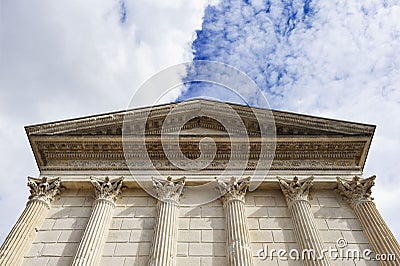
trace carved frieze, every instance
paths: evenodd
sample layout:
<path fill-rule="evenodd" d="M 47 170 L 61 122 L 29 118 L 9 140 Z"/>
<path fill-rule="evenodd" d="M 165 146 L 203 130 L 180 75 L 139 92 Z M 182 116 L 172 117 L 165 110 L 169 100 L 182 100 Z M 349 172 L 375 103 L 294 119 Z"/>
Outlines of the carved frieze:
<path fill-rule="evenodd" d="M 375 185 L 374 179 L 375 181 L 376 176 L 372 176 L 364 179 L 356 175 L 352 180 L 348 180 L 337 177 L 337 181 L 338 185 L 337 192 L 339 192 L 343 199 L 347 201 L 353 208 L 357 206 L 360 202 L 365 201 L 372 201 L 373 199 L 371 196 L 371 187 Z"/>
<path fill-rule="evenodd" d="M 168 142 L 168 137 L 184 131 L 179 138 L 179 152 L 189 159 L 194 160 L 200 157 L 200 141 L 204 136 L 211 137 L 215 143 L 202 143 L 203 155 L 212 156 L 214 153 L 207 151 L 216 150 L 214 159 L 206 170 L 224 169 L 227 159 L 240 160 L 243 156 L 243 147 L 249 145 L 250 155 L 246 169 L 254 169 L 256 165 L 273 159 L 272 169 L 282 169 L 295 170 L 299 169 L 358 170 L 362 169 L 375 127 L 373 126 L 288 113 L 272 111 L 275 120 L 276 138 L 259 139 L 259 131 L 274 125 L 257 123 L 256 116 L 265 116 L 271 111 L 262 109 L 253 109 L 246 106 L 234 105 L 230 106 L 240 115 L 241 121 L 231 114 L 223 112 L 225 103 L 202 100 L 184 102 L 185 111 L 179 112 L 169 122 L 165 122 L 166 117 L 176 104 L 171 104 L 149 108 L 144 108 L 96 116 L 27 127 L 26 129 L 40 170 L 69 170 L 75 167 L 79 170 L 107 169 L 114 170 L 128 170 L 125 159 L 140 167 L 143 158 L 150 158 L 157 169 L 168 170 L 176 169 L 168 160 L 166 156 L 177 158 L 174 149 L 176 140 Z M 217 114 L 224 117 L 224 123 L 235 129 L 237 124 L 238 132 L 232 138 L 227 137 L 226 130 L 221 123 L 208 117 L 207 114 Z M 179 121 L 184 121 L 193 111 L 198 115 L 179 128 Z M 126 131 L 130 134 L 122 136 L 126 120 L 128 121 Z M 161 143 L 161 131 L 168 133 Z M 241 123 L 245 124 L 245 129 L 238 127 Z M 192 130 L 204 128 L 211 131 Z M 248 131 L 244 135 L 240 130 Z M 269 170 L 269 162 L 265 167 Z"/>
<path fill-rule="evenodd" d="M 48 153 L 52 153 L 56 156 L 56 151 L 81 152 L 97 152 L 101 151 L 112 152 L 122 152 L 123 150 L 121 139 L 107 140 L 98 140 L 96 141 L 82 139 L 78 141 L 64 141 L 60 142 L 54 141 L 37 141 L 38 149 Z M 276 143 L 277 150 L 282 152 L 282 158 L 285 152 L 294 151 L 303 151 L 324 152 L 328 151 L 335 152 L 357 152 L 364 147 L 365 141 L 354 141 L 334 140 L 317 142 L 305 141 L 296 141 L 280 141 Z M 250 142 L 242 141 L 231 142 L 215 137 L 216 144 L 219 151 L 241 150 L 243 144 L 249 144 L 251 151 L 259 151 L 261 147 L 260 141 L 254 140 L 250 140 Z M 180 148 L 188 153 L 199 151 L 199 143 L 202 137 L 182 137 L 180 140 Z M 168 151 L 170 147 L 167 141 L 162 142 L 158 139 L 146 140 L 146 147 L 149 152 L 162 152 L 164 148 Z M 131 150 L 133 152 L 142 149 L 141 140 L 130 142 L 124 145 Z M 275 144 L 264 143 L 267 148 L 273 148 Z M 172 148 L 173 143 L 170 144 Z"/>
<path fill-rule="evenodd" d="M 128 170 L 127 162 L 121 159 L 122 160 L 57 160 L 51 161 L 41 169 L 45 170 Z M 355 169 L 359 169 L 353 160 L 326 160 L 322 161 L 312 160 L 284 160 L 280 161 L 273 161 L 272 164 L 271 169 L 275 170 L 286 169 L 294 169 L 315 170 L 328 168 L 342 170 Z M 158 170 L 180 170 L 168 160 L 160 160 L 159 161 L 155 161 L 151 164 Z M 224 170 L 228 164 L 228 160 L 222 160 L 218 161 L 214 160 L 205 170 Z M 137 169 L 139 170 L 149 166 L 149 161 L 137 160 L 129 162 L 130 169 Z M 268 165 L 262 161 L 248 160 L 246 170 L 254 170 L 257 165 L 263 166 L 264 164 L 267 168 Z M 238 165 L 240 171 L 242 164 L 233 162 L 231 165 L 231 169 L 235 169 L 235 165 Z"/>
<path fill-rule="evenodd" d="M 159 142 L 149 142 L 146 149 L 139 149 L 138 144 L 132 143 L 132 152 L 124 153 L 121 141 L 98 140 L 97 142 L 83 140 L 79 141 L 62 143 L 43 141 L 36 142 L 40 150 L 39 161 L 43 170 L 59 170 L 76 168 L 81 169 L 111 169 L 124 170 L 128 169 L 125 159 L 129 160 L 130 167 L 137 168 L 143 167 L 143 159 L 149 157 L 156 169 L 177 170 L 175 166 L 168 161 L 164 149 L 168 149 L 168 144 L 163 145 Z M 273 159 L 272 169 L 322 169 L 326 168 L 337 169 L 359 169 L 360 160 L 365 143 L 361 141 L 353 142 L 334 141 L 328 142 L 291 142 L 278 142 L 275 153 L 269 152 L 261 154 L 257 142 L 251 143 L 250 157 L 247 161 L 247 170 L 255 169 L 257 165 L 263 167 L 263 163 L 268 169 L 269 161 Z M 232 143 L 218 142 L 216 155 L 207 169 L 224 169 L 230 159 L 233 167 L 236 161 L 240 166 L 244 165 L 240 160 L 246 160 L 241 152 L 233 152 L 240 149 L 242 143 Z M 183 141 L 181 145 L 181 151 L 188 158 L 193 160 L 199 157 L 200 153 L 197 139 L 193 142 Z M 169 155 L 174 158 L 172 152 L 168 151 Z"/>

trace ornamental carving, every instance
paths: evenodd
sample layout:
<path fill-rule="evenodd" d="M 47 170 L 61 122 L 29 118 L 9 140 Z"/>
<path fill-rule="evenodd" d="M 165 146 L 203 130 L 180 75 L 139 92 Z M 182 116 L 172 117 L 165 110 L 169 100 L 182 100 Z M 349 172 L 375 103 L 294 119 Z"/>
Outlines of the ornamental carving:
<path fill-rule="evenodd" d="M 94 187 L 96 200 L 97 200 L 101 199 L 110 201 L 114 204 L 117 198 L 120 194 L 122 189 L 123 177 L 117 178 L 112 180 L 111 181 L 109 177 L 105 177 L 105 179 L 96 178 L 94 177 L 90 177 L 90 180 Z"/>
<path fill-rule="evenodd" d="M 340 193 L 344 200 L 345 200 L 349 203 L 351 207 L 355 208 L 360 202 L 365 201 L 372 201 L 373 199 L 371 196 L 371 187 L 375 185 L 374 179 L 375 181 L 376 176 L 372 176 L 364 179 L 359 177 L 360 176 L 355 176 L 352 180 L 348 180 L 337 177 L 338 187 L 336 191 Z"/>
<path fill-rule="evenodd" d="M 153 187 L 156 191 L 158 199 L 161 201 L 167 202 L 171 202 L 179 203 L 180 198 L 182 195 L 182 193 L 185 183 L 186 176 L 178 179 L 172 180 L 171 176 L 166 179 L 153 177 L 152 179 L 153 183 Z"/>
<path fill-rule="evenodd" d="M 51 179 L 47 178 L 49 177 L 38 178 L 28 177 L 28 181 L 27 185 L 28 185 L 30 189 L 30 193 L 29 200 L 39 200 L 44 202 L 49 206 L 50 202 L 54 200 L 57 195 L 59 195 L 61 187 L 61 182 L 60 177 Z"/>
<path fill-rule="evenodd" d="M 116 160 L 90 160 L 86 159 L 78 160 L 72 160 L 67 159 L 63 160 L 52 160 L 45 166 L 41 168 L 45 170 L 124 170 L 128 169 L 126 161 L 122 159 Z M 361 168 L 355 164 L 354 160 L 297 160 L 291 159 L 293 160 L 274 160 L 272 163 L 271 169 L 275 170 L 286 169 L 314 169 L 318 170 L 327 168 L 328 167 L 336 169 L 342 169 L 346 170 L 355 168 L 357 169 Z M 159 160 L 154 162 L 149 166 L 153 166 L 158 170 L 178 170 L 178 168 L 168 160 Z M 205 170 L 224 170 L 227 166 L 229 162 L 228 160 L 213 160 Z M 134 161 L 129 161 L 129 167 L 141 169 L 149 167 L 148 161 L 138 159 Z M 255 160 L 248 160 L 246 170 L 252 170 L 259 166 L 270 166 L 266 162 Z M 243 164 L 239 163 L 231 162 L 230 165 L 233 169 L 242 169 Z"/>
<path fill-rule="evenodd" d="M 277 135 L 276 142 L 261 141 L 259 137 L 260 127 L 268 130 L 270 125 L 257 123 L 256 115 L 266 115 L 270 110 L 257 109 L 256 113 L 250 107 L 235 105 L 231 106 L 240 117 L 250 138 L 227 138 L 225 128 L 205 115 L 200 114 L 224 114 L 224 123 L 234 128 L 240 124 L 236 117 L 224 112 L 227 104 L 204 100 L 195 100 L 184 103 L 189 111 L 178 113 L 174 119 L 184 120 L 194 112 L 197 116 L 178 129 L 172 119 L 170 123 L 164 123 L 166 117 L 177 104 L 168 104 L 163 106 L 143 108 L 109 114 L 33 126 L 29 126 L 26 130 L 40 170 L 128 170 L 125 160 L 132 161 L 140 168 L 140 160 L 149 157 L 158 170 L 177 170 L 174 166 L 168 163 L 164 150 L 176 144 L 175 142 L 168 143 L 168 135 L 175 136 L 179 131 L 181 152 L 188 158 L 196 159 L 200 156 L 199 143 L 203 136 L 209 136 L 214 139 L 217 150 L 214 161 L 207 170 L 224 169 L 226 158 L 238 160 L 244 156 L 238 151 L 250 140 L 250 161 L 254 161 L 245 168 L 251 170 L 264 161 L 273 160 L 271 170 L 326 170 L 362 170 L 375 127 L 367 125 L 287 113 L 277 111 L 273 111 Z M 260 153 L 261 142 L 269 146 L 265 149 L 270 152 Z M 167 132 L 165 141 L 161 144 L 160 132 Z M 128 130 L 129 138 L 121 138 L 122 132 Z M 129 129 L 123 127 L 127 118 L 130 123 Z M 141 133 L 145 131 L 145 147 L 140 146 L 144 143 Z M 125 149 L 133 153 L 124 153 Z M 197 128 L 205 130 L 192 131 Z M 270 169 L 268 163 L 265 170 Z M 213 150 L 214 145 L 208 147 Z M 170 157 L 175 156 L 169 152 Z M 272 152 L 276 145 L 275 153 Z"/>
<path fill-rule="evenodd" d="M 278 177 L 277 178 L 279 181 L 280 186 L 288 204 L 289 205 L 295 201 L 302 200 L 308 201 L 310 191 L 314 177 L 313 176 L 301 180 L 300 181 L 296 175 L 292 180 L 285 179 Z"/>
<path fill-rule="evenodd" d="M 245 200 L 245 195 L 250 184 L 250 181 L 251 177 L 243 177 L 239 178 L 235 177 L 230 177 L 232 178 L 228 181 L 221 179 L 217 179 L 218 187 L 221 193 L 223 202 L 225 203 L 231 200 L 239 200 L 244 202 Z"/>

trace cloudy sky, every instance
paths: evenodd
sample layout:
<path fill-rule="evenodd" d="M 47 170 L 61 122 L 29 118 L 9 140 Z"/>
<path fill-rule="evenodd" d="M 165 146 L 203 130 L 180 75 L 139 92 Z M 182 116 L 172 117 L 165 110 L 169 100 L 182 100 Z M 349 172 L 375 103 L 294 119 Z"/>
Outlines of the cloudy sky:
<path fill-rule="evenodd" d="M 23 126 L 27 125 L 125 109 L 133 93 L 145 80 L 166 67 L 186 61 L 205 59 L 220 61 L 234 66 L 249 75 L 266 94 L 272 108 L 320 116 L 376 124 L 377 128 L 366 165 L 365 176 L 377 174 L 377 183 L 373 190 L 378 208 L 398 239 L 400 239 L 400 214 L 396 209 L 397 197 L 400 193 L 400 167 L 397 152 L 400 148 L 400 89 L 396 87 L 400 82 L 400 4 L 394 0 L 334 0 L 330 1 L 314 0 L 227 0 L 223 2 L 213 1 L 164 0 L 106 1 L 36 1 L 0 0 L 0 137 L 3 146 L 0 152 L 1 183 L 0 188 L 0 212 L 6 214 L 0 224 L 0 242 L 4 239 L 24 207 L 27 198 L 26 177 L 39 175 Z M 178 98 L 183 99 L 200 93 L 193 87 L 181 93 Z M 138 100 L 138 105 L 151 104 L 150 98 L 145 95 Z"/>

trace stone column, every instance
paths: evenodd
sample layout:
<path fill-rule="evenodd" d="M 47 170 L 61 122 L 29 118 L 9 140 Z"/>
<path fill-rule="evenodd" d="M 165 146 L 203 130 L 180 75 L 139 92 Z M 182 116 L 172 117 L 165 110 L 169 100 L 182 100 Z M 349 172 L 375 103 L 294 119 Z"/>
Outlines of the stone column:
<path fill-rule="evenodd" d="M 245 210 L 245 195 L 250 183 L 250 177 L 242 178 L 237 178 L 233 177 L 228 181 L 218 179 L 218 186 L 222 194 L 221 200 L 222 200 L 225 212 L 227 256 L 228 265 L 241 266 L 248 266 L 253 265 L 253 260 L 250 245 L 248 225 Z"/>
<path fill-rule="evenodd" d="M 29 200 L 23 212 L 0 248 L 0 265 L 20 265 L 24 257 L 36 235 L 37 230 L 42 224 L 47 215 L 51 202 L 60 192 L 60 178 L 50 179 L 46 177 L 40 178 L 36 178 L 28 177 L 28 185 L 30 188 L 30 193 Z"/>
<path fill-rule="evenodd" d="M 156 191 L 159 200 L 157 204 L 157 219 L 155 224 L 153 242 L 150 253 L 149 265 L 154 266 L 166 266 L 175 265 L 178 223 L 177 222 L 179 206 L 179 202 L 185 182 L 185 177 L 179 179 L 173 180 L 169 177 L 167 179 L 153 178 L 153 186 Z"/>
<path fill-rule="evenodd" d="M 313 177 L 311 177 L 300 180 L 295 176 L 293 180 L 289 180 L 278 177 L 279 182 L 282 190 L 287 202 L 289 211 L 292 219 L 295 235 L 302 254 L 304 250 L 308 250 L 314 252 L 314 255 L 310 256 L 306 255 L 303 259 L 304 265 L 330 265 L 330 263 L 326 256 L 326 252 L 324 249 L 323 243 L 317 227 L 315 221 L 313 214 L 311 210 L 311 205 L 308 200 L 309 192 L 311 188 L 313 180 Z"/>
<path fill-rule="evenodd" d="M 337 177 L 338 184 L 338 188 L 337 190 L 349 204 L 353 209 L 358 219 L 362 225 L 372 247 L 376 254 L 394 254 L 396 261 L 380 261 L 381 265 L 399 265 L 400 259 L 400 246 L 378 211 L 371 195 L 371 189 L 374 184 L 375 176 L 364 179 L 356 176 L 351 180 L 347 180 Z"/>
<path fill-rule="evenodd" d="M 123 177 L 118 178 L 111 180 L 107 177 L 104 180 L 91 177 L 91 183 L 93 184 L 95 192 L 95 199 L 89 220 L 74 258 L 72 265 L 99 265 L 102 255 L 103 247 L 108 235 L 108 231 L 111 221 L 116 199 L 121 192 Z"/>

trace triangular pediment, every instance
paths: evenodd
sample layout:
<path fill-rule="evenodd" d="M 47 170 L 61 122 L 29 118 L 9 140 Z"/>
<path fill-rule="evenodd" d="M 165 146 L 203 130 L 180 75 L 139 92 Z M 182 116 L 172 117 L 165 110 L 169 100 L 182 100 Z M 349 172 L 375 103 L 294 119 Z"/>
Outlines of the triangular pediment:
<path fill-rule="evenodd" d="M 212 138 L 215 143 L 203 142 L 204 151 L 216 146 L 216 157 L 207 170 L 213 170 L 223 168 L 229 158 L 235 157 L 240 159 L 243 155 L 240 150 L 247 145 L 250 149 L 250 159 L 246 169 L 256 167 L 258 159 L 262 162 L 273 159 L 271 169 L 301 170 L 344 170 L 361 171 L 364 166 L 369 147 L 376 126 L 297 114 L 205 100 L 192 100 L 184 102 L 129 110 L 25 127 L 40 170 L 112 170 L 126 170 L 128 166 L 124 152 L 124 146 L 128 141 L 129 149 L 135 150 L 131 161 L 139 167 L 143 167 L 143 158 L 149 156 L 157 169 L 175 170 L 175 166 L 169 163 L 165 151 L 173 148 L 174 143 L 178 143 L 182 153 L 188 158 L 194 160 L 201 154 L 200 142 L 206 137 Z M 271 152 L 262 152 L 261 143 L 269 145 Z M 176 110 L 177 104 L 184 108 L 169 116 L 171 110 Z M 145 135 L 145 147 L 139 148 L 143 140 Z M 162 141 L 163 136 L 167 136 L 166 144 Z M 226 105 L 233 110 L 227 112 Z M 267 136 L 263 132 L 274 133 Z"/>
<path fill-rule="evenodd" d="M 91 136 L 98 135 L 121 135 L 124 130 L 124 121 L 128 115 L 134 118 L 132 123 L 136 126 L 138 132 L 145 130 L 146 134 L 160 134 L 161 130 L 187 134 L 191 133 L 196 134 L 224 134 L 226 131 L 220 123 L 211 120 L 207 118 L 207 111 L 211 109 L 217 109 L 218 105 L 223 103 L 207 100 L 193 100 L 187 102 L 188 106 L 185 112 L 175 114 L 178 120 L 194 114 L 195 118 L 189 120 L 186 124 L 176 123 L 182 127 L 165 126 L 163 124 L 168 114 L 176 103 L 162 105 L 149 108 L 142 108 L 118 112 L 74 119 L 31 126 L 26 127 L 27 135 L 41 135 L 80 136 L 87 135 Z M 254 116 L 251 111 L 255 110 L 261 115 L 266 114 L 273 117 L 277 136 L 306 136 L 343 135 L 348 136 L 369 135 L 373 134 L 375 127 L 370 125 L 349 122 L 271 110 L 258 109 L 234 104 L 229 104 L 237 112 L 245 125 L 249 135 L 254 136 L 260 135 L 260 131 L 257 119 Z M 217 115 L 222 119 L 224 123 L 235 123 L 239 120 L 237 114 L 223 113 Z M 134 128 L 128 131 L 134 134 L 136 129 Z"/>
<path fill-rule="evenodd" d="M 178 133 L 181 135 L 199 135 L 203 136 L 208 135 L 227 135 L 227 133 L 228 132 L 215 129 L 211 129 L 203 127 L 193 127 L 195 128 L 190 128 L 182 130 Z"/>

